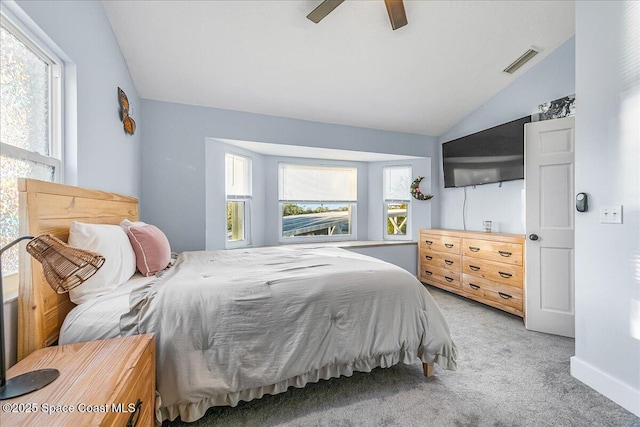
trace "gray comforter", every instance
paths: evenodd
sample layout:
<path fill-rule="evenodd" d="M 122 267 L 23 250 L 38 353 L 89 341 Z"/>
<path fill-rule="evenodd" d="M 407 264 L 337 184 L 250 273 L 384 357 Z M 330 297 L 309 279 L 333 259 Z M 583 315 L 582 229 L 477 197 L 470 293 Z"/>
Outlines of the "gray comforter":
<path fill-rule="evenodd" d="M 337 248 L 288 247 L 206 252 L 186 252 L 180 255 L 175 265 L 157 280 L 131 292 L 131 311 L 121 317 L 121 334 L 155 333 L 157 349 L 157 389 L 159 393 L 158 419 L 173 419 L 180 415 L 183 421 L 197 420 L 210 406 L 235 405 L 240 401 L 282 392 L 291 386 L 302 387 L 307 383 L 380 367 L 388 367 L 398 363 L 435 362 L 445 369 L 456 369 L 456 349 L 450 337 L 448 325 L 433 298 L 417 279 L 405 270 L 385 262 Z"/>

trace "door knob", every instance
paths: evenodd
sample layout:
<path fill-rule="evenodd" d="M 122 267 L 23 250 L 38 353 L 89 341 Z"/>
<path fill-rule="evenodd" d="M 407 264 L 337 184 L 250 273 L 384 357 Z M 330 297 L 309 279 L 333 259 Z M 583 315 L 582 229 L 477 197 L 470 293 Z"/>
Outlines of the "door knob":
<path fill-rule="evenodd" d="M 537 241 L 539 238 L 540 237 L 536 234 L 530 234 L 529 237 L 529 239 L 533 241 Z"/>

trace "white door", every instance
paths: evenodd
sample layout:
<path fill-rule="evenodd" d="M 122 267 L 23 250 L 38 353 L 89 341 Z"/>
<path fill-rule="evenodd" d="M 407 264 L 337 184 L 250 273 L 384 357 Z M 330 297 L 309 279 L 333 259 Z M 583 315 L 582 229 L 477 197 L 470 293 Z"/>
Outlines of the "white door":
<path fill-rule="evenodd" d="M 526 239 L 525 290 L 526 312 L 525 324 L 527 329 L 564 336 L 575 337 L 574 312 L 574 211 L 575 207 L 574 190 L 574 117 L 536 122 L 525 125 L 525 143 L 526 151 L 525 174 L 526 214 Z"/>

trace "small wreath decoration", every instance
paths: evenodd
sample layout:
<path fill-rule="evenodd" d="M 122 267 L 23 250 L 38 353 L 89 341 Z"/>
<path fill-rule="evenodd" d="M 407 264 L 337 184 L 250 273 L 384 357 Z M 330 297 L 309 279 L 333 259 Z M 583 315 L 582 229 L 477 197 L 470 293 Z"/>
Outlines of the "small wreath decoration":
<path fill-rule="evenodd" d="M 412 182 L 410 190 L 412 197 L 418 200 L 428 200 L 430 199 L 434 196 L 430 194 L 424 194 L 421 192 L 419 187 L 420 183 L 424 177 L 418 177 Z"/>

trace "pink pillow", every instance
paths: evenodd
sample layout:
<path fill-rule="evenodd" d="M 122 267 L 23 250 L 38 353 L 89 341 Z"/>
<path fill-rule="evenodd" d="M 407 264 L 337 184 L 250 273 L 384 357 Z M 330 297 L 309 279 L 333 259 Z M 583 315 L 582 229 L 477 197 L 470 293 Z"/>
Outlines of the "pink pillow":
<path fill-rule="evenodd" d="M 147 224 L 140 226 L 131 226 L 127 228 L 127 234 L 136 255 L 136 265 L 138 270 L 145 276 L 151 276 L 164 269 L 169 265 L 171 258 L 171 251 L 169 242 L 165 234 L 156 226 Z"/>

